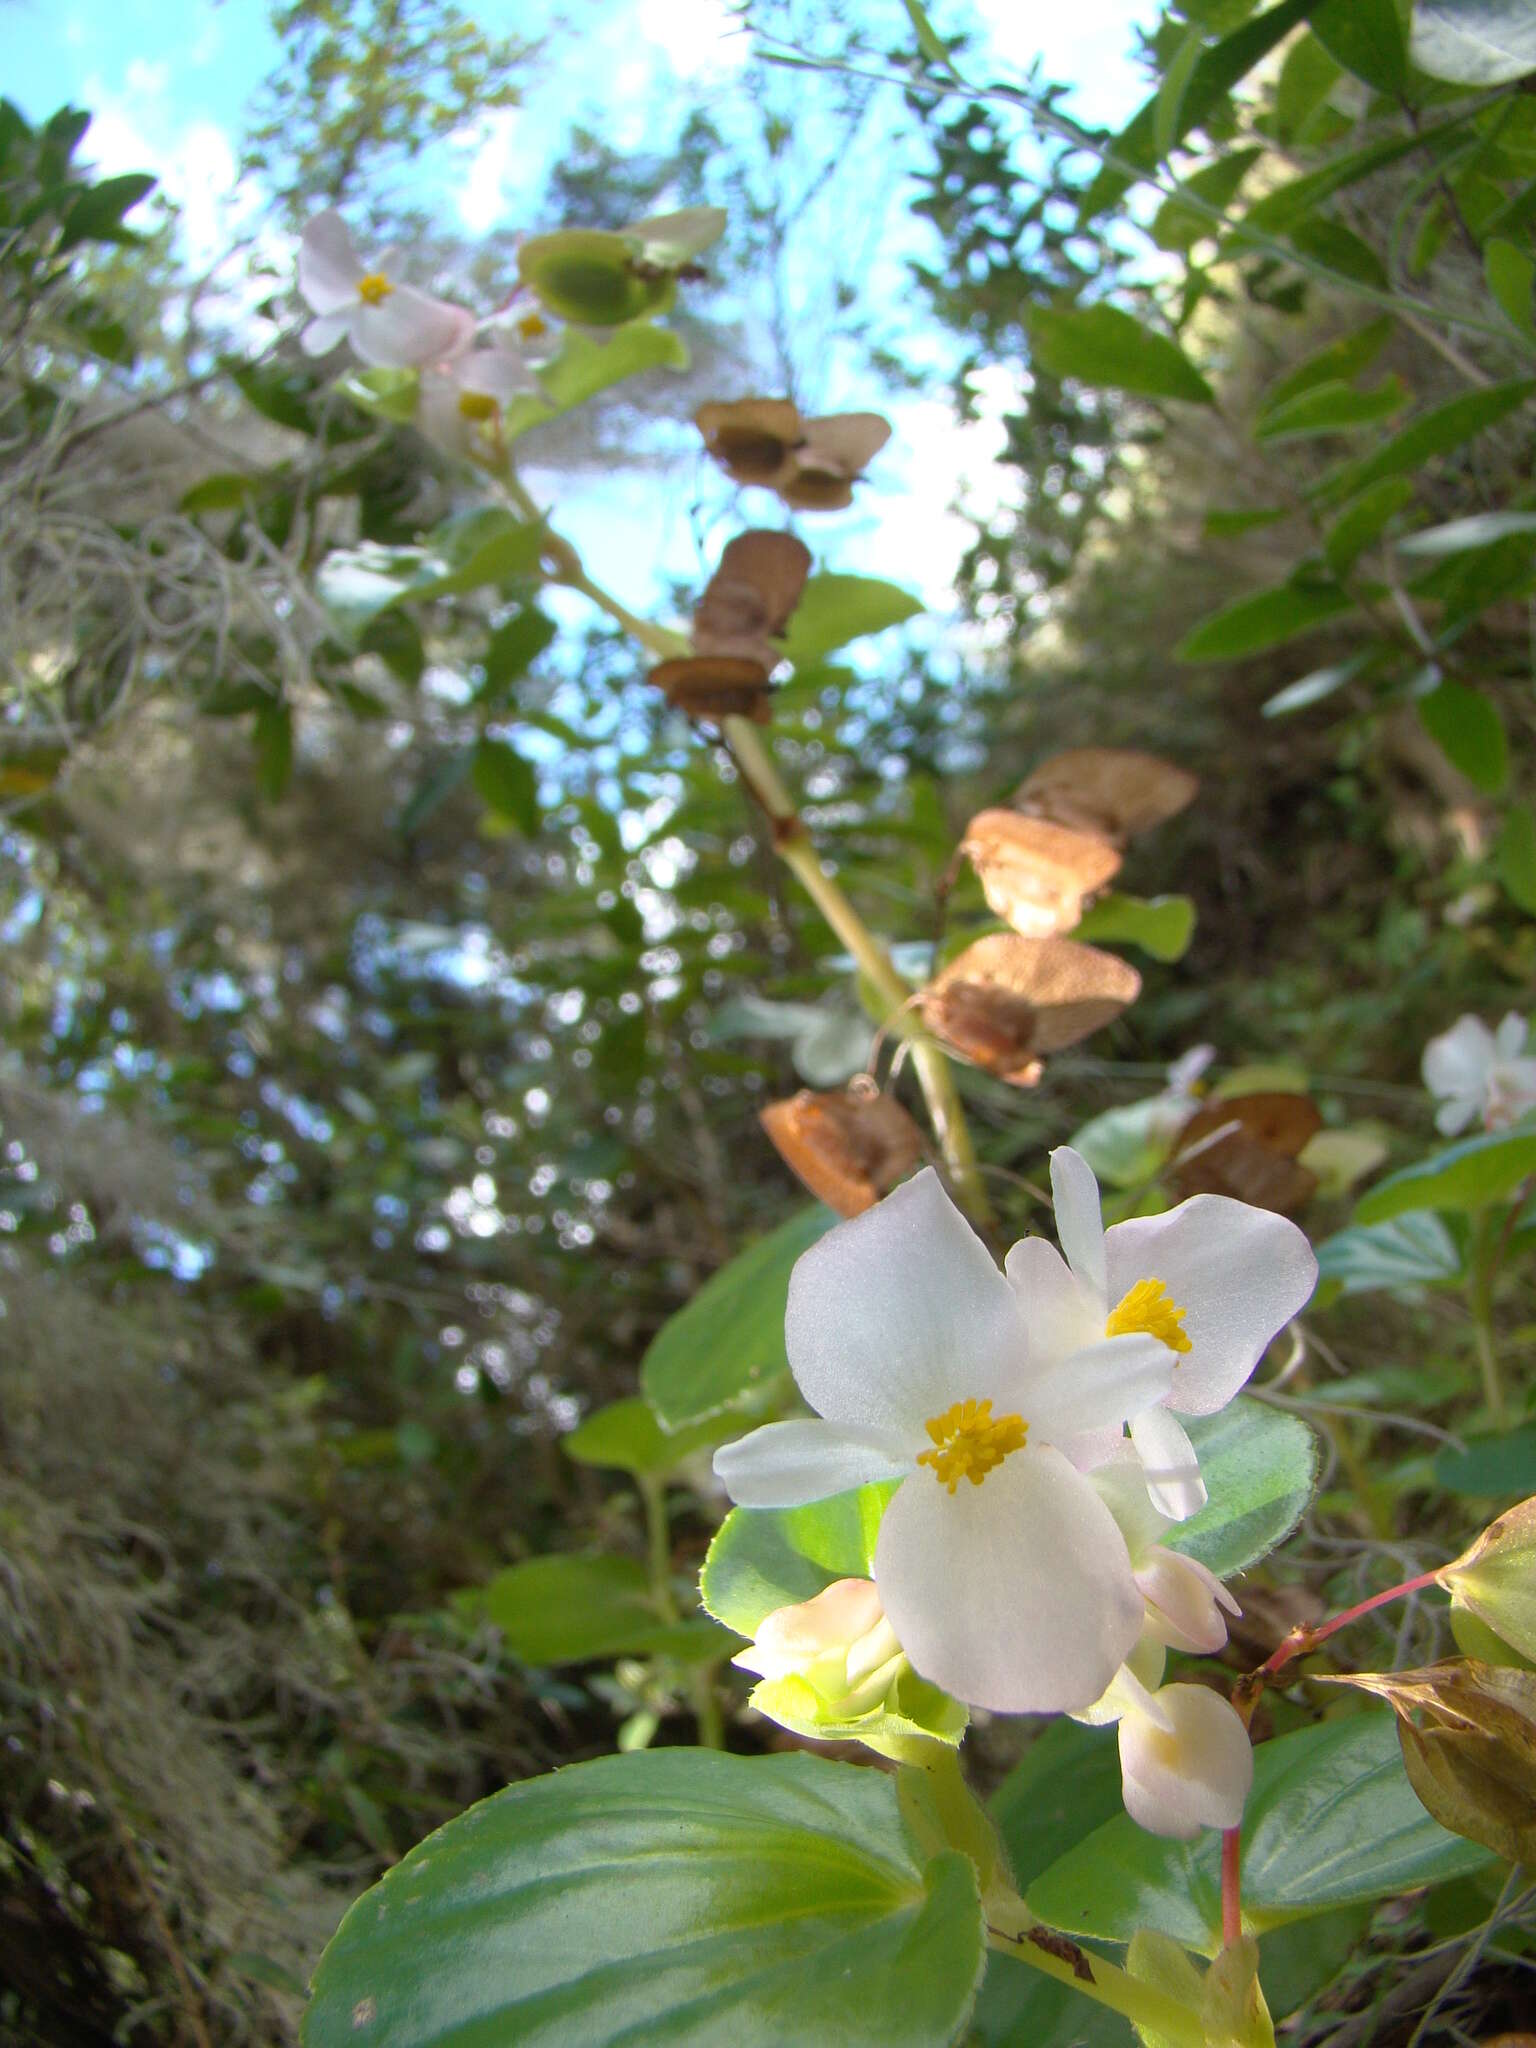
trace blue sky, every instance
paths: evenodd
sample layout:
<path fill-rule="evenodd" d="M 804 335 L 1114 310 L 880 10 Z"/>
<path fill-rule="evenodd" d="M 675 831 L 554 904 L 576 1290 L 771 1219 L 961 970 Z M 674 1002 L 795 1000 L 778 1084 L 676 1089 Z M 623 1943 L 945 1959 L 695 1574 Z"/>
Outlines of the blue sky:
<path fill-rule="evenodd" d="M 238 163 L 248 98 L 277 55 L 264 0 L 0 0 L 9 45 L 4 89 L 35 119 L 68 100 L 93 110 L 87 150 L 104 171 L 150 170 L 181 209 L 181 242 L 190 267 L 203 272 L 261 212 L 260 194 L 238 184 Z M 647 112 L 673 84 L 721 103 L 736 86 L 747 46 L 727 0 L 484 0 L 476 12 L 488 30 L 538 34 L 550 18 L 558 31 L 541 81 L 522 108 L 486 117 L 445 149 L 431 173 L 448 215 L 469 234 L 517 223 L 520 195 L 536 189 L 566 123 L 585 114 L 620 149 L 647 143 Z M 941 604 L 970 529 L 945 510 L 961 489 L 984 504 L 992 453 L 1001 435 L 995 422 L 959 429 L 942 390 L 892 406 L 898 432 L 858 510 L 826 535 L 842 567 L 869 569 L 877 549 L 880 572 L 912 582 L 932 605 Z M 1035 0 L 930 0 L 940 30 L 982 33 L 999 68 L 1018 72 L 1040 53 L 1048 75 L 1073 83 L 1076 108 L 1086 119 L 1118 123 L 1138 104 L 1145 88 L 1130 61 L 1135 26 L 1153 19 L 1155 0 L 1076 0 L 1068 7 L 1044 7 Z M 590 483 L 557 492 L 550 477 L 542 494 L 559 499 L 562 522 L 580 545 L 599 540 L 605 556 L 690 574 L 683 501 L 658 533 L 654 476 L 628 491 L 609 476 L 598 499 Z M 894 45 L 909 35 L 902 0 L 865 0 L 871 32 Z M 286 248 L 264 236 L 262 247 L 279 272 L 290 260 Z M 649 575 L 624 593 L 643 604 Z M 859 404 L 861 394 L 838 390 L 833 402 Z M 899 253 L 884 271 L 904 283 Z"/>

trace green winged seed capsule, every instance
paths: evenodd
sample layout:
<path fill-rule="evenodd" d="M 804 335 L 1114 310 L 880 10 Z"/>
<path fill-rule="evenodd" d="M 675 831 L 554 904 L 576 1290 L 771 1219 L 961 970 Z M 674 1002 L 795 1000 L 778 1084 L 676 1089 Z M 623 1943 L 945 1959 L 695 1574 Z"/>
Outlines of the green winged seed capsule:
<path fill-rule="evenodd" d="M 519 273 L 547 310 L 562 319 L 586 326 L 617 326 L 669 308 L 675 294 L 675 273 L 643 259 L 642 244 L 630 235 L 598 230 L 569 230 L 531 238 L 518 251 Z"/>
<path fill-rule="evenodd" d="M 1437 1573 L 1438 1583 L 1450 1594 L 1454 1608 L 1468 1611 L 1525 1659 L 1536 1659 L 1536 1498 L 1532 1496 L 1496 1519 L 1463 1555 Z"/>

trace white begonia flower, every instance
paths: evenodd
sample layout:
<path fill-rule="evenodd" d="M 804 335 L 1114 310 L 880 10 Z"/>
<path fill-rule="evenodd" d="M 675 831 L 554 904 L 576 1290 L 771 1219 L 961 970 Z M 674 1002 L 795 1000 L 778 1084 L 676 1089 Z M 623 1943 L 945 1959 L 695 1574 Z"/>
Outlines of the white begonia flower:
<path fill-rule="evenodd" d="M 1227 1617 L 1241 1615 L 1240 1605 L 1211 1569 L 1196 1559 L 1164 1547 L 1158 1539 L 1176 1524 L 1151 1502 L 1141 1465 L 1128 1445 L 1116 1457 L 1091 1471 L 1092 1481 L 1113 1514 L 1127 1544 L 1134 1576 L 1146 1607 L 1141 1647 L 1175 1648 L 1192 1654 L 1212 1654 L 1224 1646 L 1228 1638 Z M 1138 1664 L 1135 1675 L 1149 1682 Z"/>
<path fill-rule="evenodd" d="M 882 1607 L 877 1587 L 867 1579 L 838 1580 L 809 1601 L 773 1610 L 758 1627 L 753 1643 L 732 1658 L 733 1664 L 766 1679 L 803 1678 L 826 1708 L 842 1719 L 853 1719 L 883 1703 L 909 1663 Z"/>
<path fill-rule="evenodd" d="M 1493 1032 L 1475 1015 L 1465 1014 L 1446 1032 L 1428 1042 L 1422 1056 L 1422 1075 L 1429 1093 L 1442 1100 L 1435 1119 L 1437 1129 L 1445 1135 L 1456 1135 L 1477 1117 L 1490 1132 L 1507 1128 L 1536 1106 L 1536 1056 L 1527 1055 L 1528 1029 L 1525 1018 L 1509 1012 Z"/>
<path fill-rule="evenodd" d="M 449 360 L 469 346 L 476 325 L 473 313 L 398 282 L 393 273 L 395 252 L 386 250 L 370 266 L 356 253 L 346 224 L 335 209 L 327 209 L 308 222 L 301 240 L 298 263 L 299 291 L 317 317 L 304 331 L 300 343 L 308 355 L 323 355 L 345 339 L 363 362 L 379 367 L 421 367 Z"/>
<path fill-rule="evenodd" d="M 801 1394 L 822 1419 L 771 1424 L 716 1452 L 715 1471 L 735 1501 L 747 1507 L 795 1507 L 874 1481 L 901 1480 L 880 1525 L 873 1570 L 883 1608 L 915 1671 L 961 1701 L 1003 1712 L 1071 1710 L 1097 1699 L 1140 1634 L 1144 1610 L 1123 1536 L 1093 1485 L 1057 1447 L 1089 1431 L 1114 1427 L 1158 1401 L 1172 1379 L 1173 1355 L 1155 1336 L 1105 1335 L 1067 1359 L 1037 1353 L 1023 1302 L 927 1168 L 867 1212 L 838 1226 L 799 1259 L 791 1276 L 786 1321 L 787 1355 Z"/>
<path fill-rule="evenodd" d="M 517 396 L 537 395 L 539 387 L 531 368 L 519 354 L 508 348 L 474 348 L 438 369 L 425 371 L 421 381 L 418 421 L 423 432 L 438 445 L 467 459 L 480 451 L 499 451 L 501 422 L 505 406 Z"/>
<path fill-rule="evenodd" d="M 1117 1683 L 1121 1699 L 1118 1736 L 1124 1805 L 1131 1818 L 1151 1833 L 1182 1840 L 1193 1840 L 1205 1826 L 1225 1830 L 1238 1827 L 1253 1780 L 1253 1753 L 1248 1731 L 1230 1703 L 1216 1692 L 1199 1685 L 1177 1684 L 1149 1692 L 1129 1673 L 1121 1673 Z"/>
<path fill-rule="evenodd" d="M 1167 1391 L 1129 1422 L 1155 1506 L 1176 1521 L 1197 1512 L 1207 1497 L 1194 1449 L 1175 1414 L 1206 1415 L 1223 1408 L 1246 1382 L 1274 1335 L 1305 1305 L 1316 1283 L 1317 1264 L 1304 1233 L 1286 1218 L 1225 1196 L 1198 1194 L 1162 1215 L 1129 1220 L 1104 1230 L 1097 1182 L 1085 1159 L 1067 1146 L 1050 1154 L 1058 1250 L 1042 1238 L 1027 1238 L 1010 1250 L 1005 1270 L 1026 1309 L 1034 1344 L 1057 1363 L 1124 1333 L 1149 1333 L 1166 1347 L 1173 1369 Z M 1092 1468 L 1114 1454 L 1119 1432 L 1101 1432 L 1064 1446 L 1079 1465 Z"/>

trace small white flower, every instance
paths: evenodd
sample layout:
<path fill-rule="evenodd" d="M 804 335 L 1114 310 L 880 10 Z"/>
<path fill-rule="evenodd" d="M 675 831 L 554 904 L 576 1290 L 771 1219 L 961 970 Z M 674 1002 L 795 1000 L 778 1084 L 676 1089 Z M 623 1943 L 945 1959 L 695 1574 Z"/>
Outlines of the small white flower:
<path fill-rule="evenodd" d="M 735 1500 L 748 1507 L 790 1507 L 878 1480 L 900 1479 L 880 1526 L 873 1570 L 883 1608 L 915 1671 L 964 1702 L 1006 1712 L 1071 1710 L 1098 1698 L 1140 1635 L 1144 1610 L 1124 1538 L 1094 1486 L 1057 1447 L 1093 1430 L 1115 1429 L 1162 1398 L 1172 1379 L 1175 1355 L 1153 1335 L 1103 1335 L 1091 1344 L 1041 1360 L 1031 1340 L 1024 1301 L 999 1271 L 929 1169 L 856 1218 L 839 1225 L 801 1258 L 791 1277 L 786 1324 L 787 1354 L 801 1393 L 822 1419 L 771 1424 L 716 1452 L 715 1470 Z"/>
<path fill-rule="evenodd" d="M 344 220 L 334 209 L 327 209 L 308 222 L 299 247 L 298 272 L 300 293 L 317 317 L 304 331 L 301 342 L 306 354 L 323 355 L 345 339 L 364 362 L 381 367 L 420 367 L 450 359 L 468 347 L 474 331 L 475 317 L 467 310 L 429 296 L 398 281 L 394 273 L 395 251 L 383 251 L 370 266 L 357 255 Z"/>
<path fill-rule="evenodd" d="M 1121 1701 L 1118 1735 L 1124 1804 L 1131 1818 L 1150 1832 L 1180 1840 L 1193 1840 L 1205 1826 L 1229 1830 L 1239 1825 L 1253 1778 L 1253 1753 L 1247 1729 L 1228 1701 L 1207 1687 L 1180 1683 L 1149 1692 L 1128 1672 L 1117 1679 Z"/>
<path fill-rule="evenodd" d="M 1126 1540 L 1135 1579 L 1146 1607 L 1141 1646 L 1211 1655 L 1225 1645 L 1228 1636 L 1227 1617 L 1241 1614 L 1240 1606 L 1215 1573 L 1198 1560 L 1163 1547 L 1159 1539 L 1174 1523 L 1149 1500 L 1144 1475 L 1128 1445 L 1114 1459 L 1094 1469 L 1090 1475 Z M 1135 1674 L 1150 1683 L 1139 1664 Z"/>
<path fill-rule="evenodd" d="M 1316 1281 L 1317 1263 L 1303 1231 L 1281 1216 L 1227 1197 L 1198 1194 L 1162 1215 L 1132 1219 L 1104 1230 L 1097 1182 L 1085 1159 L 1067 1146 L 1050 1155 L 1055 1217 L 1061 1252 L 1040 1237 L 1021 1240 L 1008 1254 L 1006 1272 L 1024 1304 L 1037 1350 L 1056 1363 L 1101 1344 L 1106 1336 L 1147 1333 L 1165 1345 L 1173 1369 L 1166 1391 L 1130 1420 L 1130 1437 L 1143 1463 L 1153 1500 L 1161 1512 L 1178 1521 L 1198 1511 L 1207 1497 L 1192 1444 L 1175 1414 L 1206 1415 L 1223 1408 L 1246 1382 L 1274 1335 L 1307 1303 Z M 1099 1432 L 1063 1447 L 1084 1468 L 1099 1464 L 1115 1453 L 1119 1431 Z"/>
<path fill-rule="evenodd" d="M 1536 1056 L 1527 1055 L 1528 1029 L 1525 1018 L 1509 1012 L 1493 1033 L 1476 1015 L 1464 1014 L 1450 1029 L 1425 1045 L 1421 1074 L 1430 1093 L 1441 1100 L 1435 1118 L 1437 1129 L 1447 1135 L 1457 1134 L 1478 1117 L 1489 1132 L 1508 1128 L 1536 1106 Z"/>
<path fill-rule="evenodd" d="M 508 348 L 474 348 L 441 367 L 422 373 L 418 421 L 426 436 L 452 453 L 468 458 L 483 448 L 496 448 L 504 409 L 514 397 L 538 394 L 537 380 L 521 355 Z"/>

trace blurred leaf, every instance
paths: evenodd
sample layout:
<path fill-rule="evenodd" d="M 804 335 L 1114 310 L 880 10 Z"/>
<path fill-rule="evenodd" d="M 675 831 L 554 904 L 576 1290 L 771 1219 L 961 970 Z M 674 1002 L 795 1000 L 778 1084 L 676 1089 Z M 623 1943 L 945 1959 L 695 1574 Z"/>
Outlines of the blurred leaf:
<path fill-rule="evenodd" d="M 1311 671 L 1266 700 L 1261 708 L 1265 717 L 1279 717 L 1324 700 L 1335 693 L 1363 669 L 1366 657 L 1358 656 L 1345 662 Z"/>
<path fill-rule="evenodd" d="M 1536 70 L 1536 16 L 1526 0 L 1416 0 L 1413 14 L 1411 55 L 1416 67 L 1432 76 L 1479 89 L 1510 83 Z"/>
<path fill-rule="evenodd" d="M 418 409 L 420 372 L 412 368 L 374 367 L 354 371 L 340 380 L 339 389 L 362 409 L 393 424 L 410 425 L 414 423 Z"/>
<path fill-rule="evenodd" d="M 1470 551 L 1494 544 L 1515 535 L 1536 536 L 1536 512 L 1510 510 L 1470 515 L 1407 535 L 1395 543 L 1400 553 L 1432 557 Z"/>
<path fill-rule="evenodd" d="M 1264 154 L 1260 148 L 1231 149 L 1182 180 L 1174 194 L 1165 200 L 1152 221 L 1151 236 L 1160 248 L 1171 251 L 1188 251 L 1196 241 L 1219 232 L 1219 223 L 1212 222 L 1206 209 L 1214 207 L 1224 212 L 1234 199 L 1249 169 Z"/>
<path fill-rule="evenodd" d="M 1439 1484 L 1457 1495 L 1492 1498 L 1528 1495 L 1536 1491 L 1536 1421 L 1499 1435 L 1470 1442 L 1463 1453 L 1446 1446 L 1434 1460 L 1434 1477 Z"/>
<path fill-rule="evenodd" d="M 358 639 L 358 651 L 376 654 L 399 679 L 414 688 L 420 681 L 425 668 L 425 652 L 419 631 L 408 615 L 399 610 L 385 609 L 376 614 L 367 624 Z"/>
<path fill-rule="evenodd" d="M 1536 1133 L 1482 1135 L 1462 1141 L 1397 1172 L 1366 1193 L 1356 1205 L 1353 1221 L 1364 1224 L 1387 1220 L 1411 1210 L 1475 1211 L 1507 1197 L 1536 1171 Z"/>
<path fill-rule="evenodd" d="M 798 1257 L 837 1220 L 831 1211 L 818 1204 L 806 1206 L 715 1273 L 684 1308 L 670 1318 L 650 1344 L 641 1363 L 641 1389 L 664 1428 L 679 1428 L 743 1401 L 789 1371 L 784 1348 L 784 1319 L 790 1273 Z"/>
<path fill-rule="evenodd" d="M 1176 659 L 1188 662 L 1231 660 L 1250 655 L 1311 631 L 1356 608 L 1354 597 L 1337 585 L 1301 586 L 1285 583 L 1236 600 L 1197 624 L 1174 649 Z"/>
<path fill-rule="evenodd" d="M 1255 428 L 1255 437 L 1262 442 L 1273 443 L 1344 431 L 1381 422 L 1402 408 L 1409 395 L 1401 379 L 1391 374 L 1371 389 L 1363 391 L 1337 380 L 1314 385 L 1275 408 L 1261 413 Z"/>
<path fill-rule="evenodd" d="M 484 680 L 474 696 L 478 706 L 491 707 L 503 705 L 512 693 L 512 686 L 555 639 L 558 629 L 553 621 L 534 606 L 526 606 L 492 633 L 483 658 Z"/>
<path fill-rule="evenodd" d="M 1308 12 L 1312 32 L 1341 66 L 1378 92 L 1395 96 L 1404 91 L 1408 76 L 1408 49 L 1396 0 L 1324 0 Z"/>
<path fill-rule="evenodd" d="M 904 0 L 919 50 L 928 62 L 946 71 L 950 71 L 952 67 L 947 51 L 919 0 Z"/>
<path fill-rule="evenodd" d="M 669 1473 L 698 1451 L 713 1447 L 740 1430 L 737 1422 L 718 1417 L 672 1433 L 664 1432 L 646 1402 L 636 1396 L 612 1402 L 594 1411 L 575 1429 L 560 1439 L 562 1451 L 578 1462 L 647 1476 Z"/>
<path fill-rule="evenodd" d="M 798 669 L 813 666 L 832 652 L 854 640 L 901 624 L 924 611 L 920 600 L 896 585 L 873 578 L 829 573 L 814 575 L 807 581 L 783 641 L 783 653 Z"/>
<path fill-rule="evenodd" d="M 1027 315 L 1031 360 L 1049 373 L 1091 386 L 1117 389 L 1138 395 L 1214 404 L 1214 391 L 1176 343 L 1114 306 L 1096 304 L 1072 307 L 1032 307 Z"/>
<path fill-rule="evenodd" d="M 127 243 L 140 239 L 123 226 L 123 216 L 136 205 L 159 183 L 157 177 L 138 173 L 115 176 L 81 189 L 64 209 L 57 250 L 62 253 L 85 241 Z"/>
<path fill-rule="evenodd" d="M 308 367 L 284 366 L 271 360 L 247 361 L 225 356 L 220 364 L 250 404 L 267 420 L 305 435 L 314 435 L 318 428 L 312 403 L 319 389 L 318 375 Z"/>
<path fill-rule="evenodd" d="M 453 1604 L 468 1617 L 490 1620 L 501 1631 L 512 1654 L 527 1664 L 540 1665 L 580 1662 L 626 1654 L 664 1653 L 677 1646 L 686 1653 L 704 1627 L 718 1635 L 710 1623 L 667 1621 L 657 1614 L 649 1593 L 645 1569 L 633 1559 L 595 1552 L 537 1557 L 501 1570 L 485 1586 L 456 1593 Z M 728 1640 L 720 1635 L 722 1653 L 729 1650 Z"/>
<path fill-rule="evenodd" d="M 1324 537 L 1324 552 L 1330 568 L 1341 577 L 1353 564 L 1363 550 L 1377 539 L 1395 516 L 1414 500 L 1414 483 L 1406 477 L 1388 477 L 1365 489 L 1340 514 Z"/>
<path fill-rule="evenodd" d="M 1508 240 L 1494 237 L 1485 244 L 1483 254 L 1486 281 L 1490 292 L 1518 333 L 1528 341 L 1536 340 L 1536 310 L 1533 306 L 1533 285 L 1536 281 L 1536 264 L 1527 252 Z"/>
<path fill-rule="evenodd" d="M 1087 1160 L 1097 1179 L 1118 1188 L 1129 1188 L 1151 1179 L 1168 1154 L 1174 1132 L 1170 1130 L 1167 1096 L 1158 1094 L 1139 1102 L 1107 1110 L 1076 1129 L 1068 1142 Z"/>
<path fill-rule="evenodd" d="M 564 329 L 559 356 L 538 373 L 544 396 L 524 395 L 511 399 L 504 408 L 503 437 L 509 443 L 533 428 L 556 418 L 630 376 L 656 368 L 686 369 L 690 358 L 680 335 L 646 320 L 636 320 L 617 328 L 610 339 L 601 342 L 571 326 Z"/>
<path fill-rule="evenodd" d="M 413 836 L 469 776 L 473 750 L 464 748 L 450 753 L 427 765 L 398 819 L 398 830 L 407 837 Z"/>
<path fill-rule="evenodd" d="M 516 578 L 536 573 L 545 539 L 545 527 L 513 519 L 511 514 L 495 511 L 482 520 L 477 518 L 476 532 L 480 538 L 459 559 L 436 570 L 425 564 L 419 576 L 387 601 L 397 603 L 457 594 L 488 586 L 501 586 Z"/>
<path fill-rule="evenodd" d="M 506 743 L 489 737 L 481 737 L 474 747 L 470 771 L 473 785 L 482 799 L 498 816 L 508 819 L 527 837 L 536 833 L 540 822 L 537 773 L 533 765 Z"/>
<path fill-rule="evenodd" d="M 1312 487 L 1312 495 L 1324 502 L 1343 502 L 1383 477 L 1419 471 L 1436 456 L 1449 453 L 1498 423 L 1527 402 L 1536 388 L 1536 380 L 1523 378 L 1464 393 L 1420 416 L 1377 450 L 1333 470 Z"/>
<path fill-rule="evenodd" d="M 1100 897 L 1084 915 L 1072 935 L 1081 942 L 1128 943 L 1162 961 L 1171 963 L 1183 957 L 1192 939 L 1197 918 L 1193 900 L 1180 894 L 1147 899 L 1111 891 Z"/>
<path fill-rule="evenodd" d="M 1497 795 L 1508 778 L 1508 748 L 1503 722 L 1497 707 L 1485 693 L 1448 679 L 1416 702 L 1420 722 L 1459 772 L 1486 794 Z"/>
<path fill-rule="evenodd" d="M 283 794 L 291 776 L 293 752 L 293 731 L 291 710 L 285 702 L 269 700 L 257 710 L 254 722 L 254 735 L 258 767 L 258 782 L 264 796 L 273 801 Z"/>
<path fill-rule="evenodd" d="M 1291 228 L 1289 237 L 1293 250 L 1335 276 L 1380 292 L 1390 291 L 1390 280 L 1382 260 L 1361 237 L 1336 220 L 1313 216 L 1300 221 Z"/>
<path fill-rule="evenodd" d="M 1202 524 L 1203 533 L 1208 537 L 1216 538 L 1237 536 L 1278 523 L 1291 516 L 1291 508 L 1283 505 L 1228 510 L 1214 509 L 1206 511 Z"/>
<path fill-rule="evenodd" d="M 1495 869 L 1506 892 L 1518 906 L 1532 916 L 1536 916 L 1536 815 L 1530 805 L 1512 805 L 1504 819 L 1493 857 Z"/>
<path fill-rule="evenodd" d="M 1462 1270 L 1461 1254 L 1445 1225 L 1433 1211 L 1407 1211 L 1380 1223 L 1350 1226 L 1316 1246 L 1321 1278 L 1337 1282 L 1342 1293 L 1407 1290 L 1459 1282 Z"/>
<path fill-rule="evenodd" d="M 248 503 L 255 485 L 255 479 L 242 473 L 220 473 L 204 479 L 186 491 L 180 500 L 178 509 L 186 516 L 194 517 L 207 512 L 240 509 Z"/>
<path fill-rule="evenodd" d="M 1264 394 L 1261 407 L 1266 413 L 1278 410 L 1307 390 L 1333 382 L 1350 382 L 1373 363 L 1394 331 L 1391 319 L 1384 315 L 1321 349 L 1282 376 Z"/>

